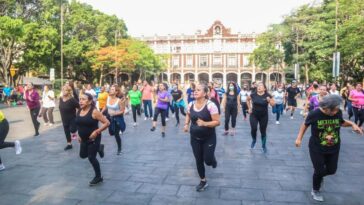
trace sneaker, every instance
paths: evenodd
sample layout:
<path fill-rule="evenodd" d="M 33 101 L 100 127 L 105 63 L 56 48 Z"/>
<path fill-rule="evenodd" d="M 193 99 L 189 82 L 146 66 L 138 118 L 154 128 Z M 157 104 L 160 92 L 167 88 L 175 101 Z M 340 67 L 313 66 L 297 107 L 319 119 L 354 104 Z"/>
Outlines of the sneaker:
<path fill-rule="evenodd" d="M 200 181 L 200 184 L 196 186 L 196 190 L 197 192 L 201 192 L 205 190 L 208 186 L 208 185 L 207 181 Z"/>
<path fill-rule="evenodd" d="M 48 126 L 50 126 L 50 127 L 54 125 L 53 123 L 49 123 Z"/>
<path fill-rule="evenodd" d="M 49 124 L 48 123 L 44 123 L 44 126 L 48 126 Z"/>
<path fill-rule="evenodd" d="M 104 156 L 104 144 L 100 144 L 99 151 L 98 152 L 101 158 L 105 157 Z"/>
<path fill-rule="evenodd" d="M 0 167 L 0 171 L 4 170 L 5 168 L 5 167 L 1 162 Z"/>
<path fill-rule="evenodd" d="M 34 135 L 34 137 L 41 135 L 38 133 L 40 132 L 36 132 Z"/>
<path fill-rule="evenodd" d="M 103 178 L 101 177 L 96 177 L 91 181 L 89 183 L 90 186 L 94 186 L 98 184 L 103 182 Z"/>
<path fill-rule="evenodd" d="M 229 131 L 224 131 L 223 135 L 226 136 L 229 134 Z"/>
<path fill-rule="evenodd" d="M 120 151 L 119 149 L 117 152 L 117 155 L 121 155 L 122 153 L 121 149 Z"/>
<path fill-rule="evenodd" d="M 133 123 L 133 127 L 136 127 L 137 125 L 137 123 Z"/>
<path fill-rule="evenodd" d="M 265 153 L 266 155 L 267 151 L 267 149 L 264 145 L 264 147 L 262 147 L 263 153 Z"/>
<path fill-rule="evenodd" d="M 324 200 L 324 199 L 321 193 L 319 192 L 321 191 L 312 190 L 311 193 L 312 196 L 315 201 L 323 202 Z"/>
<path fill-rule="evenodd" d="M 148 118 L 146 117 L 144 118 L 145 122 Z"/>
<path fill-rule="evenodd" d="M 231 129 L 230 136 L 235 136 L 235 130 L 233 129 L 232 131 Z"/>
<path fill-rule="evenodd" d="M 290 118 L 290 119 L 294 119 L 292 115 Z"/>
<path fill-rule="evenodd" d="M 253 140 L 251 144 L 251 149 L 254 149 L 256 142 L 256 140 Z"/>
<path fill-rule="evenodd" d="M 15 151 L 17 155 L 18 155 L 22 153 L 22 148 L 19 140 L 17 140 L 13 143 L 15 143 Z"/>
<path fill-rule="evenodd" d="M 64 152 L 65 151 L 72 149 L 74 147 L 70 144 L 69 144 L 64 148 Z"/>
<path fill-rule="evenodd" d="M 151 117 L 150 120 L 153 121 L 153 117 Z"/>
<path fill-rule="evenodd" d="M 162 136 L 164 139 L 165 135 L 165 132 L 162 132 Z"/>
<path fill-rule="evenodd" d="M 155 131 L 156 129 L 156 127 L 153 127 L 149 130 L 151 131 Z"/>
<path fill-rule="evenodd" d="M 278 121 L 276 121 L 276 124 L 279 125 L 281 123 Z"/>

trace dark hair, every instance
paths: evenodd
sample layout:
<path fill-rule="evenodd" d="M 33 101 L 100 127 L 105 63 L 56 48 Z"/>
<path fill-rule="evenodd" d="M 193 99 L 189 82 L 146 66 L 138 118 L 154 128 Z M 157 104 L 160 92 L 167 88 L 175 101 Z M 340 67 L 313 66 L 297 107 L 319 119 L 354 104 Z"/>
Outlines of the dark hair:
<path fill-rule="evenodd" d="M 319 86 L 318 84 L 313 84 L 313 86 L 316 90 Z"/>
<path fill-rule="evenodd" d="M 239 94 L 237 93 L 238 91 L 236 83 L 231 81 L 228 85 L 229 88 L 231 84 L 232 85 L 234 86 L 234 95 L 236 96 Z M 228 92 L 225 93 L 228 94 Z"/>
<path fill-rule="evenodd" d="M 210 92 L 209 86 L 205 83 L 199 83 L 199 84 L 203 89 L 204 93 L 206 93 L 205 98 L 208 99 L 209 99 L 209 90 Z"/>
<path fill-rule="evenodd" d="M 90 100 L 91 102 L 91 107 L 93 110 L 96 106 L 95 101 L 94 103 L 93 96 L 91 94 L 87 93 L 83 93 L 83 95 L 86 95 L 89 102 Z"/>
<path fill-rule="evenodd" d="M 196 84 L 195 83 L 191 83 L 191 87 L 192 89 L 196 89 Z"/>

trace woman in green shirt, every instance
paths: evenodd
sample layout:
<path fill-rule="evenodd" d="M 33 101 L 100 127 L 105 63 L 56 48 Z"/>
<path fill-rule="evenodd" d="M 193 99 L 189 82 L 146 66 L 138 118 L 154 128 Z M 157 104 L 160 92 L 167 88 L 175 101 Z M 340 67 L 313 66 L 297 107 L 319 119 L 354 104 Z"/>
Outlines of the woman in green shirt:
<path fill-rule="evenodd" d="M 142 94 L 140 90 L 139 92 L 137 85 L 134 85 L 132 90 L 129 91 L 127 97 L 129 100 L 130 98 L 130 102 L 132 109 L 134 123 L 133 126 L 135 127 L 137 125 L 136 120 L 136 115 L 137 113 L 139 117 L 141 114 L 141 104 Z"/>

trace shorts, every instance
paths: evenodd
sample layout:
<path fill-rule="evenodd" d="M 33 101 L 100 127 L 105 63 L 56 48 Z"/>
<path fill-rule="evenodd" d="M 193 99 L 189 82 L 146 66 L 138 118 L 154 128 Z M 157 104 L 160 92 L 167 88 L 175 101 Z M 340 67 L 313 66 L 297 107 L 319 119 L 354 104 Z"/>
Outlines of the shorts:
<path fill-rule="evenodd" d="M 297 100 L 296 99 L 292 99 L 288 98 L 287 101 L 288 106 L 297 107 Z"/>

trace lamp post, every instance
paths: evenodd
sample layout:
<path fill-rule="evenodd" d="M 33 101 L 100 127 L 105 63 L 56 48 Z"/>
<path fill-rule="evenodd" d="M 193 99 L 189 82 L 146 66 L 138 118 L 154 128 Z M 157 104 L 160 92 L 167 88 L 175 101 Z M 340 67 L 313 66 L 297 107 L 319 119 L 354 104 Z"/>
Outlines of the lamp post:
<path fill-rule="evenodd" d="M 117 57 L 117 38 L 120 37 L 120 32 L 121 31 L 117 30 L 115 32 L 115 46 L 114 44 L 115 48 L 115 81 L 117 85 L 118 83 L 118 72 Z"/>

